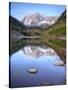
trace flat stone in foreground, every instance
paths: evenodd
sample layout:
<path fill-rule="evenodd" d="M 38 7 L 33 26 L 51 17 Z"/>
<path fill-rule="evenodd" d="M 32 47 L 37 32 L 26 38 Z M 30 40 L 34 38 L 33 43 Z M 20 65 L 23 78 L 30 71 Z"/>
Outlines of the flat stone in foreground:
<path fill-rule="evenodd" d="M 35 68 L 30 68 L 28 71 L 28 72 L 33 74 L 37 73 L 37 69 Z"/>

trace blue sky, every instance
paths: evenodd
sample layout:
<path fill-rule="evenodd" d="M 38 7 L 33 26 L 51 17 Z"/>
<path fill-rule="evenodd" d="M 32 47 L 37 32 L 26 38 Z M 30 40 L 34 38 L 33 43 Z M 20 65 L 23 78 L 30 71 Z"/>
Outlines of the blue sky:
<path fill-rule="evenodd" d="M 19 20 L 23 20 L 22 19 L 24 16 L 36 13 L 39 13 L 44 16 L 58 16 L 65 10 L 66 6 L 62 5 L 58 5 L 44 4 L 40 4 L 26 3 L 20 3 L 12 2 L 11 5 L 11 10 L 10 8 L 11 14 L 11 15 Z"/>

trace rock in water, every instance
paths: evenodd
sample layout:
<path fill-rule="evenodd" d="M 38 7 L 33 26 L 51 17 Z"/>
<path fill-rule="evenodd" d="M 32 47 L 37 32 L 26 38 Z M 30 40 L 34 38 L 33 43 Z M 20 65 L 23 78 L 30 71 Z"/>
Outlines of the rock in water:
<path fill-rule="evenodd" d="M 37 69 L 35 68 L 30 68 L 28 71 L 28 72 L 33 74 L 37 73 Z"/>
<path fill-rule="evenodd" d="M 64 66 L 64 61 L 62 60 L 58 60 L 53 64 L 56 66 Z"/>

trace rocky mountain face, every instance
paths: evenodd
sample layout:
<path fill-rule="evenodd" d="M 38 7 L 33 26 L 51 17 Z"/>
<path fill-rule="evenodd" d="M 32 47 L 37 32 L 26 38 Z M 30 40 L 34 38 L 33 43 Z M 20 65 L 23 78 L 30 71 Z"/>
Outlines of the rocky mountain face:
<path fill-rule="evenodd" d="M 45 26 L 46 27 L 51 25 L 55 23 L 58 18 L 58 16 L 45 17 L 38 13 L 34 13 L 36 14 L 29 15 L 24 17 L 21 22 L 26 26 L 31 26 L 29 27 L 34 26 L 32 27 Z"/>

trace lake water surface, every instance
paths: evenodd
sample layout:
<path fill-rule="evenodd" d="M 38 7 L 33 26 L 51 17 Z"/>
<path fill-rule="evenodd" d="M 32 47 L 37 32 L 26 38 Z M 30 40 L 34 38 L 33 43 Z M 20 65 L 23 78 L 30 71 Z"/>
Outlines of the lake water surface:
<path fill-rule="evenodd" d="M 44 46 L 36 45 L 28 45 L 21 48 L 21 49 L 11 55 L 10 59 L 11 65 L 10 64 L 11 80 L 11 87 L 18 87 L 33 86 L 40 86 L 44 85 L 42 86 L 53 85 L 59 85 L 64 84 L 65 80 L 65 66 L 55 66 L 54 64 L 57 60 L 60 61 L 60 58 L 56 52 L 51 48 L 45 45 L 46 46 L 42 45 Z M 34 74 L 27 71 L 32 68 L 35 68 L 37 71 L 37 73 L 34 73 Z"/>

